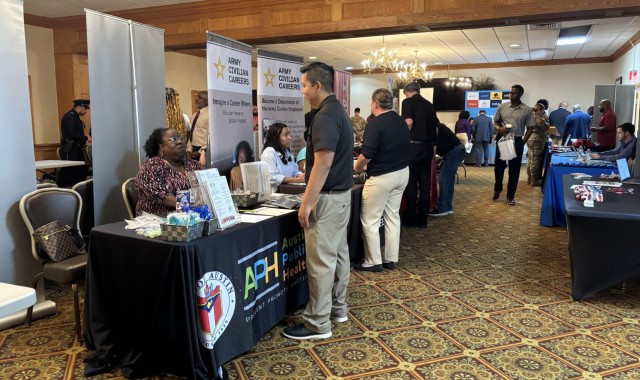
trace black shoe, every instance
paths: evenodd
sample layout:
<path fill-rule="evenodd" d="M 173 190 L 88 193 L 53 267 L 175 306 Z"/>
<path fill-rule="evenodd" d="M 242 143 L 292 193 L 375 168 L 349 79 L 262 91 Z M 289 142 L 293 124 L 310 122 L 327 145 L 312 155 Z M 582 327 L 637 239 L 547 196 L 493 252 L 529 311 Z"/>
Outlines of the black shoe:
<path fill-rule="evenodd" d="M 412 223 L 402 223 L 402 228 L 415 228 L 416 226 L 416 224 Z"/>
<path fill-rule="evenodd" d="M 389 270 L 394 270 L 395 268 L 395 263 L 393 262 L 383 262 L 382 267 Z"/>
<path fill-rule="evenodd" d="M 516 202 L 515 203 L 515 199 L 511 198 L 513 199 L 507 199 L 507 204 L 511 206 L 515 206 Z"/>
<path fill-rule="evenodd" d="M 496 191 L 495 190 L 491 199 L 494 201 L 498 200 L 500 196 L 500 192 Z"/>
<path fill-rule="evenodd" d="M 426 222 L 424 223 L 419 223 L 415 225 L 418 228 L 427 228 L 427 224 Z"/>
<path fill-rule="evenodd" d="M 287 327 L 283 331 L 283 336 L 292 339 L 300 340 L 311 339 L 323 339 L 330 338 L 332 335 L 331 330 L 327 333 L 317 333 L 309 329 L 302 323 L 294 326 Z"/>
<path fill-rule="evenodd" d="M 365 266 L 361 263 L 354 265 L 354 269 L 358 270 L 359 271 L 380 272 L 382 272 L 382 265 L 380 264 L 375 265 L 371 266 Z"/>

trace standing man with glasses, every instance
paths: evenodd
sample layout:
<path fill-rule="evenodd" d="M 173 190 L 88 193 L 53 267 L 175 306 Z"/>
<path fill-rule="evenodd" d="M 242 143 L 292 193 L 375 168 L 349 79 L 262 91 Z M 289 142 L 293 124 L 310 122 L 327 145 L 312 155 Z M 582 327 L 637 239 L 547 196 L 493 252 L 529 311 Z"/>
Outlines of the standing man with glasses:
<path fill-rule="evenodd" d="M 500 159 L 500 150 L 496 148 L 496 157 L 494 171 L 495 178 L 494 191 L 492 198 L 494 201 L 498 200 L 503 189 L 504 170 L 509 166 L 507 192 L 507 204 L 515 206 L 515 194 L 517 189 L 522 161 L 523 152 L 526 141 L 524 137 L 527 127 L 532 127 L 536 125 L 531 107 L 521 102 L 521 98 L 524 93 L 524 89 L 520 84 L 516 84 L 511 87 L 510 95 L 510 102 L 500 104 L 497 109 L 494 118 L 494 126 L 497 132 L 496 140 L 513 132 L 516 153 L 516 157 L 508 162 Z"/>
<path fill-rule="evenodd" d="M 195 104 L 198 110 L 192 117 L 191 124 L 191 128 L 188 134 L 187 145 L 187 151 L 192 159 L 199 160 L 200 155 L 206 152 L 209 133 L 208 95 L 207 91 L 200 91 L 196 97 Z"/>
<path fill-rule="evenodd" d="M 435 153 L 434 148 L 436 137 L 436 129 L 439 122 L 433 104 L 420 95 L 420 84 L 416 82 L 410 82 L 404 88 L 405 99 L 402 103 L 402 115 L 410 131 L 410 139 L 409 154 L 410 158 L 409 171 L 409 180 L 404 194 L 406 203 L 405 213 L 403 223 L 405 227 L 427 227 L 427 216 L 430 206 L 431 165 Z"/>
<path fill-rule="evenodd" d="M 300 69 L 302 76 L 301 80 L 303 95 L 317 110 L 308 131 L 306 158 L 306 188 L 298 215 L 299 221 L 305 232 L 306 262 L 309 293 L 309 300 L 303 314 L 303 323 L 285 328 L 283 332 L 284 336 L 293 339 L 325 339 L 331 337 L 331 321 L 342 323 L 348 320 L 347 313 L 346 294 L 350 271 L 350 261 L 347 240 L 347 225 L 350 217 L 351 201 L 351 188 L 353 184 L 353 131 L 350 120 L 342 105 L 333 93 L 334 79 L 334 68 L 323 63 L 313 62 Z"/>

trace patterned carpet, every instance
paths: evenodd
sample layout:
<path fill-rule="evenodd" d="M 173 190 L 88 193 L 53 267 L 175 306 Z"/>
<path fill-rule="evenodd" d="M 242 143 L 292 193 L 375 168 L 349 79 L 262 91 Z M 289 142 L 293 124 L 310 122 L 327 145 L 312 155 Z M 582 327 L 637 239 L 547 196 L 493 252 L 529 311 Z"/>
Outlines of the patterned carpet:
<path fill-rule="evenodd" d="M 515 207 L 506 205 L 504 198 L 491 202 L 493 168 L 469 167 L 456 188 L 453 216 L 430 218 L 428 229 L 408 229 L 403 232 L 398 270 L 381 273 L 352 272 L 349 288 L 349 322 L 334 325 L 332 339 L 320 341 L 294 341 L 281 337 L 283 328 L 300 320 L 299 314 L 291 316 L 274 328 L 250 351 L 225 365 L 231 379 L 441 379 L 462 380 L 485 379 L 640 379 L 640 280 L 627 283 L 625 289 L 611 289 L 579 303 L 570 299 L 570 278 L 566 231 L 561 228 L 545 228 L 538 225 L 541 196 L 540 190 L 520 182 Z M 72 298 L 69 291 L 47 286 L 47 297 L 57 302 L 59 314 L 37 321 L 29 328 L 20 327 L 0 332 L 0 379 L 82 379 L 84 348 L 73 339 Z M 122 378 L 120 372 L 94 377 L 100 379 Z"/>

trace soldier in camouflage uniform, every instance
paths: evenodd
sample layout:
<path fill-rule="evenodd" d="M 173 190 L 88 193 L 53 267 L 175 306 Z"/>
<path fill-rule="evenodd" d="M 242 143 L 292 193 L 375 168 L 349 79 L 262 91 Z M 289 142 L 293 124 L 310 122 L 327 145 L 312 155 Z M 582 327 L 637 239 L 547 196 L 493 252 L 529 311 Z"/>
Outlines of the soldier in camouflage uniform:
<path fill-rule="evenodd" d="M 363 133 L 366 122 L 365 119 L 360 116 L 360 109 L 358 106 L 354 111 L 355 115 L 350 118 L 355 136 L 354 141 L 358 143 L 362 141 Z"/>
<path fill-rule="evenodd" d="M 528 147 L 527 158 L 528 161 L 527 166 L 528 184 L 535 186 L 540 186 L 541 183 L 544 147 L 548 140 L 549 121 L 548 117 L 545 113 L 545 109 L 543 104 L 537 103 L 532 108 L 533 113 L 536 125 L 528 128 L 525 138 Z"/>

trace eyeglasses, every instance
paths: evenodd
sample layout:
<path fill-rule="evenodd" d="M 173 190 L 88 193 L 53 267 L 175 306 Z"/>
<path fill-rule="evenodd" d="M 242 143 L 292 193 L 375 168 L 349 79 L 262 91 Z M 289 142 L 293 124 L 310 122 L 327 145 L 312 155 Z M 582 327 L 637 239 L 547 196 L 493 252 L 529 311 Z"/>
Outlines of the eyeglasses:
<path fill-rule="evenodd" d="M 171 136 L 173 137 L 169 137 L 165 142 L 170 142 L 176 144 L 174 143 L 180 142 L 184 142 L 185 140 L 186 139 L 182 136 Z"/>

